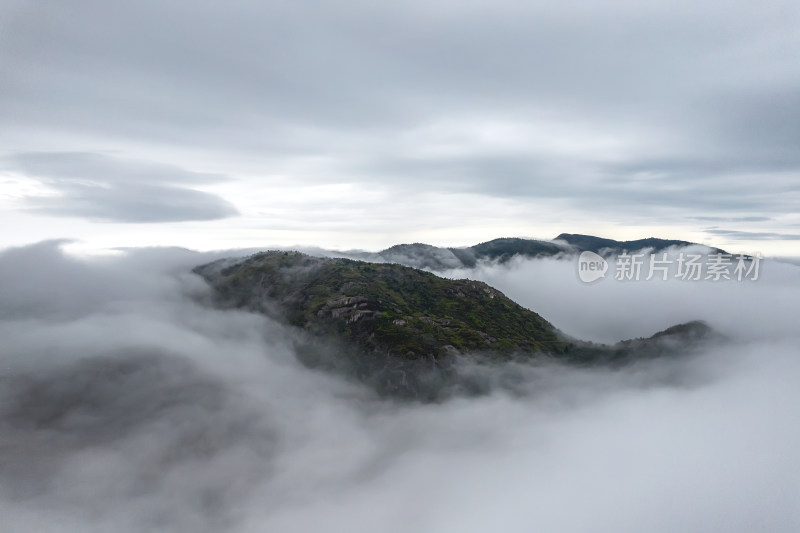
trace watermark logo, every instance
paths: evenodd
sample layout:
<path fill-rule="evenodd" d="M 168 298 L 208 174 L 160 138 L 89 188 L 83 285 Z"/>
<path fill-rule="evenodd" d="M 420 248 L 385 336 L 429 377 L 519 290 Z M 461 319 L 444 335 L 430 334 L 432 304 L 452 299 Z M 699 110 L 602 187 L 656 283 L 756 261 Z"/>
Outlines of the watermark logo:
<path fill-rule="evenodd" d="M 582 282 L 589 283 L 593 282 L 604 277 L 609 267 L 608 263 L 602 256 L 590 251 L 585 251 L 580 254 L 578 264 L 578 273 Z"/>
<path fill-rule="evenodd" d="M 666 252 L 660 254 L 630 253 L 624 252 L 614 258 L 614 280 L 619 281 L 633 281 L 657 279 L 664 281 L 671 279 L 686 281 L 708 280 L 716 282 L 725 280 L 746 281 L 755 281 L 759 279 L 762 256 L 758 253 L 751 256 L 741 254 L 736 256 L 728 254 L 718 253 L 705 255 L 681 252 L 677 257 L 669 257 Z M 585 283 L 590 283 L 605 277 L 606 273 L 610 268 L 607 260 L 594 252 L 585 251 L 580 254 L 578 261 L 578 272 L 580 280 Z"/>

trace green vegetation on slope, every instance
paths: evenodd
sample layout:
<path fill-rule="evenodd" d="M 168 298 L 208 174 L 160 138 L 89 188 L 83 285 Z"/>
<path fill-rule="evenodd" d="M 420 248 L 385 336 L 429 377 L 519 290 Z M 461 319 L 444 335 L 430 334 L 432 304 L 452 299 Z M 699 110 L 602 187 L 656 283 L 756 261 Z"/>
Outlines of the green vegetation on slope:
<path fill-rule="evenodd" d="M 691 347 L 713 335 L 707 325 L 695 322 L 670 328 L 647 339 L 635 339 L 608 346 L 567 339 L 541 316 L 515 303 L 495 289 L 479 281 L 445 279 L 421 270 L 395 264 L 312 257 L 301 253 L 276 251 L 257 254 L 241 261 L 223 260 L 195 268 L 195 272 L 206 278 L 214 288 L 218 304 L 265 313 L 310 334 L 300 336 L 295 347 L 302 363 L 341 372 L 371 385 L 381 394 L 432 401 L 457 391 L 473 393 L 489 391 L 492 385 L 476 375 L 460 373 L 455 355 L 468 352 L 470 360 L 490 365 L 514 357 L 528 360 L 544 354 L 565 364 L 620 366 L 634 361 L 691 352 Z"/>
<path fill-rule="evenodd" d="M 395 264 L 367 263 L 345 259 L 315 258 L 296 252 L 264 252 L 225 269 L 209 265 L 195 270 L 210 281 L 223 301 L 235 306 L 281 314 L 286 321 L 319 336 L 331 335 L 356 346 L 363 353 L 380 353 L 408 359 L 437 358 L 456 352 L 491 352 L 501 354 L 544 351 L 563 354 L 568 344 L 559 339 L 554 327 L 539 315 L 517 304 L 492 287 L 477 281 L 444 279 L 423 271 Z"/>

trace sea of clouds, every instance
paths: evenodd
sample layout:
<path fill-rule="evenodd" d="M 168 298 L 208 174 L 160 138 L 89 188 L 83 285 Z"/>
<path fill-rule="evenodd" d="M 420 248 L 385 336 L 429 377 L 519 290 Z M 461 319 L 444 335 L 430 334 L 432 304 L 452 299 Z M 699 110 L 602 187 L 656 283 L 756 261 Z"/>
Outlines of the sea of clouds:
<path fill-rule="evenodd" d="M 532 365 L 521 372 L 527 386 L 427 405 L 381 399 L 361 384 L 300 365 L 294 352 L 298 333 L 263 316 L 213 307 L 209 288 L 190 268 L 222 256 L 175 249 L 134 249 L 107 256 L 75 256 L 64 251 L 65 243 L 52 241 L 0 251 L 0 514 L 3 532 L 213 532 L 531 532 L 800 532 L 800 367 L 797 319 L 800 315 L 800 266 L 765 261 L 758 281 L 579 282 L 574 261 L 530 258 L 443 274 L 485 280 L 570 335 L 602 343 L 646 335 L 687 320 L 702 319 L 730 339 L 693 358 L 655 361 L 621 370 Z"/>

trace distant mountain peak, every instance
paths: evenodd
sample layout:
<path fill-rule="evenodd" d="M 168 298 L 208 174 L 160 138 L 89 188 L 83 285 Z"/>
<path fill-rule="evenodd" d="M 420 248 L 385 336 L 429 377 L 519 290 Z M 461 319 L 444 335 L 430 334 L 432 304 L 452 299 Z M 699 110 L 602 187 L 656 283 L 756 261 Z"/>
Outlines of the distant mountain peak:
<path fill-rule="evenodd" d="M 596 253 L 617 254 L 624 252 L 633 252 L 645 249 L 652 249 L 655 254 L 671 247 L 704 246 L 709 249 L 709 253 L 720 253 L 727 254 L 724 250 L 683 240 L 667 239 L 652 237 L 634 240 L 621 241 L 589 235 L 562 233 L 553 240 L 564 242 L 574 247 L 579 251 L 591 251 Z"/>
<path fill-rule="evenodd" d="M 466 247 L 439 247 L 423 243 L 397 244 L 376 253 L 362 252 L 342 253 L 343 256 L 364 261 L 397 263 L 412 267 L 437 271 L 474 267 L 480 262 L 495 262 L 504 263 L 516 257 L 538 258 L 567 256 L 584 251 L 591 251 L 604 255 L 611 255 L 648 249 L 657 254 L 671 247 L 702 246 L 688 241 L 650 237 L 636 240 L 622 241 L 581 234 L 562 233 L 552 240 L 543 240 L 515 237 L 501 237 Z M 709 253 L 727 253 L 717 248 L 708 247 Z"/>

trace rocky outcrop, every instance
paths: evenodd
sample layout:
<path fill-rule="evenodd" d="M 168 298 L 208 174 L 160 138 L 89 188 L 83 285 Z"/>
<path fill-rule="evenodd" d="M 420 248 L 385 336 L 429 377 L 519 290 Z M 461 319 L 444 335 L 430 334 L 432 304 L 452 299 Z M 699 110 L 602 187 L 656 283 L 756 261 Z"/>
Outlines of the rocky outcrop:
<path fill-rule="evenodd" d="M 665 330 L 648 339 L 637 339 L 612 346 L 597 345 L 567 338 L 536 313 L 517 304 L 496 289 L 480 281 L 443 279 L 427 272 L 395 264 L 368 263 L 346 259 L 318 258 L 295 252 L 265 252 L 235 263 L 203 265 L 194 270 L 215 287 L 218 305 L 250 309 L 267 314 L 297 327 L 322 347 L 335 347 L 327 362 L 373 384 L 382 392 L 405 396 L 436 398 L 440 387 L 454 379 L 449 366 L 459 354 L 477 355 L 484 361 L 542 357 L 570 364 L 625 364 L 634 360 L 686 352 L 686 347 L 700 342 L 709 335 L 710 329 L 702 323 L 690 323 Z M 312 354 L 304 359 L 319 364 L 320 357 Z"/>

